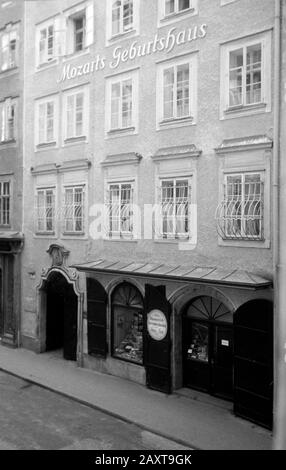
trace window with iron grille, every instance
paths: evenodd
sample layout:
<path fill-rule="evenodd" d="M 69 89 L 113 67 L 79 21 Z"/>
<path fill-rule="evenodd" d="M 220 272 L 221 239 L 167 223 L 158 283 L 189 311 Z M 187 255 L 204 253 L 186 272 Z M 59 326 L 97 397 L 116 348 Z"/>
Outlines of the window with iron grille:
<path fill-rule="evenodd" d="M 241 239 L 250 240 L 263 240 L 263 207 L 264 187 L 261 174 L 257 173 L 245 173 L 241 174 L 230 174 L 226 176 L 224 191 L 224 199 L 220 204 L 217 209 L 216 215 L 218 232 L 222 238 L 237 240 Z"/>
<path fill-rule="evenodd" d="M 51 232 L 55 232 L 55 190 L 52 188 L 45 189 L 41 189 L 37 190 L 36 201 L 36 232 L 42 233 Z"/>
<path fill-rule="evenodd" d="M 0 226 L 9 226 L 10 224 L 10 196 L 11 198 L 10 191 L 10 182 L 6 181 L 0 181 Z"/>
<path fill-rule="evenodd" d="M 160 198 L 160 231 L 159 235 L 161 238 L 180 239 L 184 239 L 189 238 L 190 233 L 190 213 L 191 191 L 190 183 L 189 179 L 170 179 L 162 180 L 159 190 Z"/>
<path fill-rule="evenodd" d="M 112 36 L 113 36 L 127 32 L 133 29 L 134 12 L 133 9 L 134 9 L 133 0 L 117 0 L 112 2 Z"/>
<path fill-rule="evenodd" d="M 64 195 L 64 233 L 84 233 L 84 189 L 83 185 L 78 187 L 66 187 Z"/>
<path fill-rule="evenodd" d="M 252 45 L 246 46 L 230 51 L 229 56 L 229 108 L 233 107 L 247 105 L 262 103 L 262 43 L 258 43 Z"/>
<path fill-rule="evenodd" d="M 15 103 L 13 103 L 11 99 L 8 99 L 0 103 L 0 142 L 4 142 L 11 141 L 15 140 L 15 111 L 16 107 Z"/>
<path fill-rule="evenodd" d="M 122 238 L 131 238 L 134 233 L 134 211 L 133 213 L 134 189 L 132 183 L 114 183 L 108 185 L 108 192 L 106 201 L 108 224 L 108 231 L 109 237 Z"/>
<path fill-rule="evenodd" d="M 17 51 L 18 35 L 17 30 L 14 29 L 6 33 L 4 32 L 1 37 L 1 55 L 0 53 L 1 61 L 1 70 L 4 71 L 17 66 Z"/>

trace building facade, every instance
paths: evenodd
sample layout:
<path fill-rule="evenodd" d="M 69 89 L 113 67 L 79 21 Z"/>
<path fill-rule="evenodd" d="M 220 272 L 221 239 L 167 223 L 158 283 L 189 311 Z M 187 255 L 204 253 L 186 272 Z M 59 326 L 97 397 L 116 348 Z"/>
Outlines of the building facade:
<path fill-rule="evenodd" d="M 16 347 L 19 343 L 20 324 L 21 280 L 20 256 L 23 243 L 22 224 L 22 168 L 23 164 L 22 141 L 23 76 L 23 2 L 0 1 L 0 8 L 0 343 Z"/>
<path fill-rule="evenodd" d="M 273 384 L 273 248 L 271 228 L 273 131 L 274 121 L 274 5 L 268 0 L 205 0 L 152 0 L 25 2 L 25 61 L 24 80 L 25 108 L 24 131 L 24 220 L 25 246 L 23 251 L 21 345 L 39 352 L 62 348 L 65 359 L 75 360 L 82 366 L 127 378 L 166 393 L 185 387 L 195 388 L 233 401 L 235 413 L 271 428 Z"/>

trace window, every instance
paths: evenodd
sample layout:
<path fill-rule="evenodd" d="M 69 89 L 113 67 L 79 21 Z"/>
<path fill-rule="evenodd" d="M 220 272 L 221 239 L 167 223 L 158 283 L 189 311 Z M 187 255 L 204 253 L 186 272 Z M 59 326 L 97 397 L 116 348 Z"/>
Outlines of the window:
<path fill-rule="evenodd" d="M 51 233 L 55 231 L 55 191 L 52 187 L 47 189 L 38 189 L 36 199 L 37 206 L 36 211 L 37 216 L 36 225 L 36 232 L 42 233 L 51 232 Z"/>
<path fill-rule="evenodd" d="M 54 57 L 54 47 L 55 43 L 54 30 L 54 24 L 50 24 L 49 26 L 44 27 L 40 29 L 39 34 L 39 64 L 42 64 L 51 61 Z"/>
<path fill-rule="evenodd" d="M 0 103 L 0 142 L 3 143 L 13 141 L 15 140 L 15 114 L 16 104 L 10 98 L 3 101 L 5 102 Z"/>
<path fill-rule="evenodd" d="M 106 29 L 107 33 L 107 39 L 112 40 L 118 38 L 122 36 L 133 34 L 139 32 L 139 12 L 140 0 L 108 0 L 107 9 L 107 25 Z"/>
<path fill-rule="evenodd" d="M 0 181 L 0 226 L 9 226 L 10 224 L 10 182 L 8 181 Z"/>
<path fill-rule="evenodd" d="M 242 174 L 230 174 L 225 176 L 224 199 L 217 209 L 216 217 L 218 225 L 218 230 L 222 238 L 229 239 L 263 240 L 263 205 L 264 187 L 261 174 L 257 173 L 244 173 Z"/>
<path fill-rule="evenodd" d="M 169 65 L 163 64 L 158 68 L 157 95 L 157 113 L 158 127 L 163 126 L 182 123 L 185 121 L 195 123 L 196 113 L 196 55 L 191 58 L 179 61 L 172 61 Z"/>
<path fill-rule="evenodd" d="M 85 139 L 87 132 L 87 116 L 88 112 L 87 105 L 88 101 L 87 94 L 87 89 L 80 89 L 71 91 L 70 91 L 64 95 L 64 102 L 65 124 L 65 141 L 80 139 Z"/>
<path fill-rule="evenodd" d="M 57 132 L 56 128 L 57 122 L 57 102 L 56 98 L 53 97 L 42 100 L 36 104 L 36 144 L 40 146 L 50 144 L 55 144 L 57 139 Z"/>
<path fill-rule="evenodd" d="M 65 188 L 64 199 L 64 232 L 69 233 L 82 233 L 84 230 L 84 187 L 80 186 L 81 187 L 69 187 Z"/>
<path fill-rule="evenodd" d="M 122 238 L 129 238 L 133 237 L 134 227 L 133 213 L 134 193 L 133 183 L 115 183 L 113 184 L 109 184 L 108 189 L 108 193 L 106 203 L 108 219 L 108 229 L 109 237 Z"/>
<path fill-rule="evenodd" d="M 190 202 L 191 191 L 189 179 L 183 178 L 177 179 L 167 179 L 162 180 L 159 190 L 160 200 L 160 230 L 159 235 L 161 238 L 180 239 L 185 239 L 189 237 L 190 227 Z"/>
<path fill-rule="evenodd" d="M 18 30 L 13 29 L 8 32 L 4 32 L 1 36 L 1 72 L 17 66 L 17 58 L 18 36 Z"/>
<path fill-rule="evenodd" d="M 108 132 L 129 131 L 135 131 L 137 126 L 138 114 L 138 107 L 137 103 L 138 91 L 138 75 L 134 72 L 133 74 L 123 75 L 113 79 L 110 79 L 107 83 L 108 88 L 107 91 L 109 98 L 110 107 L 108 111 L 107 121 L 107 126 Z"/>
<path fill-rule="evenodd" d="M 239 114 L 270 111 L 271 107 L 271 33 L 264 33 L 251 40 L 243 40 L 222 46 L 222 53 L 221 57 L 222 63 L 221 98 L 221 118 L 231 117 Z"/>
<path fill-rule="evenodd" d="M 197 0 L 159 0 L 159 26 L 161 26 L 160 23 L 164 24 L 178 20 L 183 15 L 193 15 L 197 13 Z"/>
<path fill-rule="evenodd" d="M 112 2 L 112 35 L 123 33 L 129 31 L 133 28 L 133 0 L 117 0 Z"/>
<path fill-rule="evenodd" d="M 133 286 L 127 283 L 123 283 L 114 290 L 112 297 L 112 315 L 113 329 L 112 333 L 113 339 L 113 356 L 117 358 L 139 364 L 143 364 L 143 299 L 139 291 Z"/>
<path fill-rule="evenodd" d="M 67 24 L 67 53 L 69 54 L 78 53 L 85 50 L 88 47 L 94 42 L 94 11 L 93 0 L 92 2 L 87 3 L 86 7 L 78 6 L 69 11 L 66 22 Z"/>

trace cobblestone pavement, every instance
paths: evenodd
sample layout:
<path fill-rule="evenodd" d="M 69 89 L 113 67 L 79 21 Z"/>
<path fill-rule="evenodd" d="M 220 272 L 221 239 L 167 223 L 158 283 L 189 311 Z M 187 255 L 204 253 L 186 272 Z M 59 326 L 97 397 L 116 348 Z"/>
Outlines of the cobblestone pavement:
<path fill-rule="evenodd" d="M 129 424 L 102 412 L 81 404 L 23 380 L 0 371 L 0 450 L 133 450 L 182 450 L 187 449 L 178 444 L 146 431 L 135 425 Z"/>

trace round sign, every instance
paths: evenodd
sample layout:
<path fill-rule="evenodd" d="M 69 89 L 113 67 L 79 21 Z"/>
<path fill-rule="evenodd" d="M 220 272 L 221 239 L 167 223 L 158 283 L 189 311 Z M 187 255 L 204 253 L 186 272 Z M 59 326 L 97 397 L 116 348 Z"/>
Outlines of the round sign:
<path fill-rule="evenodd" d="M 149 335 L 155 340 L 159 341 L 163 340 L 166 336 L 167 335 L 168 325 L 167 320 L 165 315 L 162 311 L 155 309 L 148 313 L 147 320 L 147 327 Z"/>

